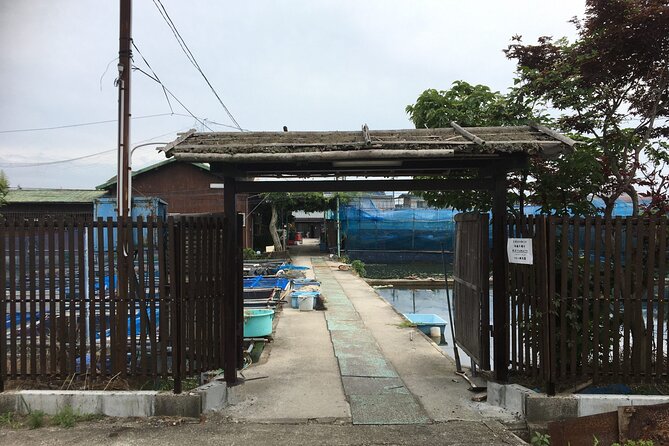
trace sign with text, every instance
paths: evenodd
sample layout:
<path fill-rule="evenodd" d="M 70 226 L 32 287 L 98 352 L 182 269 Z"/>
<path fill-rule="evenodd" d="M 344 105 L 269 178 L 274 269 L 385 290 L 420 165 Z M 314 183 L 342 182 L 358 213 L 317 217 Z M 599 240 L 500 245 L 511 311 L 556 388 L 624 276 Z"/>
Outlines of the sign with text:
<path fill-rule="evenodd" d="M 508 238 L 507 251 L 509 263 L 520 264 L 526 264 L 530 265 L 533 264 L 532 239 L 530 238 Z"/>

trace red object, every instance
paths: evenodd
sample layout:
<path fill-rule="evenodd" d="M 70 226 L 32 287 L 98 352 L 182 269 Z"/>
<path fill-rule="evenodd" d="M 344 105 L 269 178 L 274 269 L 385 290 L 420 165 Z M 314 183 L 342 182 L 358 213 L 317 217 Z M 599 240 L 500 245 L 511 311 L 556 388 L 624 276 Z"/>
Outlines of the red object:
<path fill-rule="evenodd" d="M 303 239 L 302 234 L 301 232 L 297 232 L 295 236 L 295 240 L 298 242 L 301 242 Z"/>

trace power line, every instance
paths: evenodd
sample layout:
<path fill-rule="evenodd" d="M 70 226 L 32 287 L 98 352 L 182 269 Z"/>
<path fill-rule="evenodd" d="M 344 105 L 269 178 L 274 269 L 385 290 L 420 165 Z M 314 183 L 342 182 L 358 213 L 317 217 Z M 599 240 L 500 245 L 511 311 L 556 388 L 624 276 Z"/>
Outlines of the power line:
<path fill-rule="evenodd" d="M 240 129 L 236 127 L 230 125 L 219 123 L 215 121 L 210 120 L 205 118 L 205 122 L 219 126 L 220 126 L 237 130 L 248 131 L 250 131 L 247 129 L 243 129 L 245 128 Z"/>
<path fill-rule="evenodd" d="M 138 53 L 146 65 L 151 71 L 153 74 L 155 78 L 160 84 L 161 85 L 167 102 L 171 112 L 174 114 L 174 111 L 171 104 L 164 85 L 148 62 L 139 49 L 136 45 L 134 41 L 131 41 L 132 45 Z"/>
<path fill-rule="evenodd" d="M 69 163 L 99 156 L 109 153 L 117 151 L 117 148 L 114 148 L 78 157 L 60 160 L 40 162 L 30 163 L 0 163 L 0 168 L 28 168 L 52 165 Z M 185 129 L 180 129 L 175 132 L 172 131 L 140 141 L 134 143 L 133 145 L 135 145 L 150 141 L 164 136 L 183 131 Z"/>
<path fill-rule="evenodd" d="M 50 127 L 32 128 L 20 129 L 0 130 L 0 134 L 13 133 L 54 130 L 70 128 L 88 126 L 110 123 L 114 123 L 118 122 L 117 118 L 112 120 L 107 120 L 90 122 L 73 124 L 69 124 Z M 156 114 L 134 117 L 131 119 L 142 119 L 167 116 L 174 114 L 172 113 L 162 113 L 160 114 Z"/>
<path fill-rule="evenodd" d="M 199 65 L 197 61 L 176 27 L 161 1 L 162 0 L 153 0 L 154 4 L 174 35 L 182 50 L 188 59 L 201 75 L 234 125 L 236 129 L 243 131 L 243 130 L 228 108 L 224 103 Z"/>
<path fill-rule="evenodd" d="M 74 158 L 46 162 L 30 163 L 4 163 L 0 164 L 0 167 L 9 168 L 18 168 L 35 167 L 51 165 L 66 163 L 77 161 L 102 155 L 108 153 L 116 151 L 118 149 L 111 149 L 99 152 Z"/>
<path fill-rule="evenodd" d="M 201 119 L 196 116 L 187 108 L 183 102 L 179 99 L 166 87 L 160 82 L 160 80 L 138 67 L 133 65 L 132 69 L 138 71 L 146 76 L 150 79 L 160 84 L 167 93 L 173 98 L 186 110 L 190 117 L 194 119 L 204 127 L 213 132 L 213 130 Z M 176 115 L 181 115 L 180 113 Z"/>

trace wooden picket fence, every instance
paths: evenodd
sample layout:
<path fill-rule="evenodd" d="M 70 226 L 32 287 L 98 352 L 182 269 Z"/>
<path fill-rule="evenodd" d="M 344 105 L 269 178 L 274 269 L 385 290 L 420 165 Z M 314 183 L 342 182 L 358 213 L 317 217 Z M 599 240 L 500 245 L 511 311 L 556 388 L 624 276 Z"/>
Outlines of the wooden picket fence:
<path fill-rule="evenodd" d="M 92 380 L 114 377 L 174 378 L 175 391 L 179 391 L 182 378 L 204 371 L 222 368 L 224 355 L 223 316 L 223 281 L 226 260 L 221 254 L 224 250 L 226 220 L 220 215 L 166 219 L 139 218 L 133 221 L 92 220 L 82 217 L 51 219 L 0 219 L 0 288 L 0 320 L 4 324 L 0 334 L 0 392 L 6 380 L 55 379 L 77 376 Z"/>
<path fill-rule="evenodd" d="M 508 237 L 532 238 L 534 263 L 530 265 L 508 263 L 509 322 L 510 326 L 509 352 L 510 370 L 545 380 L 549 391 L 583 381 L 628 383 L 666 380 L 669 371 L 667 362 L 669 297 L 667 293 L 667 219 L 663 217 L 605 219 L 601 217 L 582 218 L 530 216 L 508 219 Z"/>

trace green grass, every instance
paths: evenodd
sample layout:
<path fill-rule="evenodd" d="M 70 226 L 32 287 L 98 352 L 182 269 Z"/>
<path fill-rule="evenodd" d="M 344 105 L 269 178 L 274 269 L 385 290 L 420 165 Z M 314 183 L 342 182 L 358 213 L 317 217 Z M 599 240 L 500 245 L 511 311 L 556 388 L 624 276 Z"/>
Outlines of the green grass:
<path fill-rule="evenodd" d="M 416 327 L 416 324 L 411 322 L 407 320 L 405 320 L 398 324 L 399 329 L 400 328 L 412 328 Z"/>
<path fill-rule="evenodd" d="M 51 418 L 51 424 L 54 425 L 66 428 L 72 428 L 76 423 L 77 419 L 77 415 L 74 411 L 71 406 L 65 406 L 57 413 Z"/>
<path fill-rule="evenodd" d="M 96 414 L 81 414 L 73 410 L 72 406 L 64 406 L 60 411 L 51 417 L 51 425 L 58 426 L 65 428 L 70 428 L 79 422 L 92 421 L 97 420 L 102 418 L 102 415 Z"/>
<path fill-rule="evenodd" d="M 27 426 L 31 429 L 35 429 L 43 427 L 45 421 L 44 419 L 45 415 L 43 411 L 38 410 L 30 413 L 27 418 L 26 422 Z"/>
<path fill-rule="evenodd" d="M 18 420 L 17 416 L 14 412 L 8 411 L 8 412 L 0 414 L 0 427 L 7 427 L 13 429 L 17 429 L 22 426 L 21 422 Z"/>

